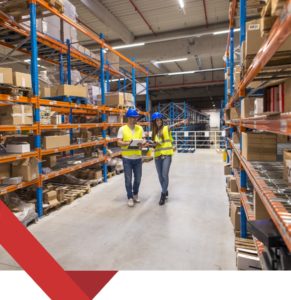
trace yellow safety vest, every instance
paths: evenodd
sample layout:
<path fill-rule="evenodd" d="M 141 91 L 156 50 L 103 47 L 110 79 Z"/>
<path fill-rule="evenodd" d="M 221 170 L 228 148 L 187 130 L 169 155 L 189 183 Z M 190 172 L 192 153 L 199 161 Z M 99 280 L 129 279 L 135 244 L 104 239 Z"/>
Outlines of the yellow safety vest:
<path fill-rule="evenodd" d="M 124 142 L 128 142 L 134 139 L 142 139 L 142 135 L 143 131 L 142 127 L 138 125 L 135 125 L 134 133 L 133 135 L 132 131 L 128 125 L 124 125 L 122 128 L 123 130 L 123 140 Z M 122 156 L 140 156 L 142 155 L 142 151 L 138 149 L 128 149 L 128 146 L 123 146 L 125 147 L 121 147 L 122 151 Z"/>
<path fill-rule="evenodd" d="M 159 143 L 158 144 L 155 149 L 155 158 L 156 158 L 162 155 L 173 155 L 174 151 L 173 150 L 173 144 L 172 146 L 173 139 L 168 127 L 169 126 L 164 126 L 162 131 L 164 139 L 164 143 L 161 138 L 158 134 L 157 134 L 155 138 L 155 142 Z"/>

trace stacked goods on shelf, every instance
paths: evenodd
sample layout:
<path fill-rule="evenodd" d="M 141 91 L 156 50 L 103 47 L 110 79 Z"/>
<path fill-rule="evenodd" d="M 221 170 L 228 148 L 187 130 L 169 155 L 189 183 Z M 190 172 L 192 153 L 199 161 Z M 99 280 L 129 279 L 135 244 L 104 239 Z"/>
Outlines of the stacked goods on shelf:
<path fill-rule="evenodd" d="M 98 99 L 98 95 L 102 94 L 101 93 L 100 87 L 95 85 L 89 84 L 87 85 L 88 91 L 88 96 L 89 104 L 96 105 L 101 105 L 101 101 L 102 100 Z"/>
<path fill-rule="evenodd" d="M 32 105 L 27 105 L 18 104 L 14 105 L 2 106 L 0 112 L 0 124 L 3 125 L 32 125 L 33 123 L 33 114 Z"/>
<path fill-rule="evenodd" d="M 111 92 L 106 94 L 106 105 L 110 107 L 129 107 L 134 106 L 132 94 L 128 93 L 115 92 Z M 99 95 L 98 98 L 99 101 L 101 101 L 101 95 Z"/>
<path fill-rule="evenodd" d="M 66 22 L 65 21 L 63 25 L 64 41 L 65 41 L 68 39 L 72 43 L 74 44 L 78 42 L 78 34 L 77 29 Z M 71 2 L 67 0 L 63 0 L 64 4 L 64 14 L 76 23 L 77 23 L 77 17 L 78 17 L 76 8 Z M 59 30 L 60 32 L 60 27 Z"/>

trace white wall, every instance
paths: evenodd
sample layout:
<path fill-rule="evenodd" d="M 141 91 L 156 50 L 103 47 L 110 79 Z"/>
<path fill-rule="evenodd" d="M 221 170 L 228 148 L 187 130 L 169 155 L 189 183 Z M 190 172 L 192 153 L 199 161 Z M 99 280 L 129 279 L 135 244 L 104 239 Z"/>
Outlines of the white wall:
<path fill-rule="evenodd" d="M 220 110 L 216 109 L 213 109 L 209 110 L 203 110 L 202 112 L 210 115 L 210 127 L 213 128 L 219 128 L 220 126 Z"/>

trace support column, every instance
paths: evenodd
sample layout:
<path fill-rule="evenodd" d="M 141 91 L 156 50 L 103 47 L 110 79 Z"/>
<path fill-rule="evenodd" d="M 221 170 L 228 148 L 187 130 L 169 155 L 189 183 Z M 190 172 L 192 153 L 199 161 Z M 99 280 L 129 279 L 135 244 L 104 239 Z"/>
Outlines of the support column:
<path fill-rule="evenodd" d="M 149 87 L 149 76 L 147 73 L 146 82 L 146 112 L 150 113 L 150 102 Z M 150 122 L 150 116 L 147 116 L 146 118 L 147 122 Z M 147 131 L 150 131 L 150 126 L 148 126 L 147 129 Z M 147 72 L 149 72 L 149 70 L 147 67 Z"/>
<path fill-rule="evenodd" d="M 132 67 L 132 90 L 133 98 L 134 106 L 136 106 L 136 71 L 135 67 Z M 132 61 L 135 62 L 135 58 L 132 58 Z"/>
<path fill-rule="evenodd" d="M 38 165 L 39 171 L 39 179 L 37 184 L 36 193 L 36 209 L 39 217 L 43 216 L 43 199 L 42 176 L 42 167 L 41 158 L 42 160 L 41 151 L 41 141 L 40 118 L 40 113 L 39 94 L 39 90 L 38 67 L 38 52 L 37 39 L 36 16 L 36 3 L 29 3 L 30 11 L 30 24 L 31 46 L 31 78 L 33 95 L 37 99 L 36 103 L 34 107 L 34 121 L 37 125 L 37 129 L 34 141 L 36 151 L 38 152 L 38 157 L 39 161 Z"/>
<path fill-rule="evenodd" d="M 231 27 L 230 32 L 230 93 L 232 97 L 234 94 L 234 29 L 235 28 Z"/>
<path fill-rule="evenodd" d="M 105 89 L 105 72 L 104 67 L 105 65 L 104 50 L 103 46 L 101 46 L 100 53 L 100 78 L 101 98 L 101 104 L 104 105 L 106 104 Z M 103 172 L 104 182 L 107 182 L 108 168 L 107 163 L 106 161 L 103 165 Z M 102 122 L 106 122 L 107 118 L 107 116 L 103 111 L 102 116 Z M 102 136 L 105 141 L 106 138 L 106 129 L 103 128 L 102 132 Z M 105 144 L 103 147 L 103 155 L 105 156 L 107 153 L 107 148 Z M 101 33 L 100 37 L 103 41 L 104 39 L 104 35 L 102 34 Z"/>

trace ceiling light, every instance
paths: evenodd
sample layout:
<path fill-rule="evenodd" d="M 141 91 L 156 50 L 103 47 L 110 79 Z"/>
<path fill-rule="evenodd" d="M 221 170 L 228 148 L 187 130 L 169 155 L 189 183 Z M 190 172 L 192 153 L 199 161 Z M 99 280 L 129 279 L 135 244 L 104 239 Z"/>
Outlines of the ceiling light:
<path fill-rule="evenodd" d="M 185 0 L 178 0 L 180 8 L 183 9 L 184 9 L 185 6 L 184 1 Z"/>
<path fill-rule="evenodd" d="M 154 61 L 154 63 L 159 64 L 163 64 L 167 63 L 176 62 L 186 61 L 189 59 L 187 58 L 179 58 L 175 59 L 160 61 Z"/>
<path fill-rule="evenodd" d="M 31 59 L 25 59 L 24 62 L 26 63 L 30 63 L 31 61 Z M 38 61 L 40 61 L 40 58 L 37 58 Z"/>
<path fill-rule="evenodd" d="M 176 72 L 166 74 L 169 76 L 182 75 L 189 74 L 193 74 L 197 71 L 186 71 L 184 72 Z"/>
<path fill-rule="evenodd" d="M 137 43 L 133 44 L 130 44 L 117 46 L 111 47 L 116 50 L 121 49 L 136 47 L 144 46 L 146 44 L 144 43 Z"/>
<path fill-rule="evenodd" d="M 229 29 L 227 30 L 220 31 L 214 32 L 213 31 L 213 35 L 220 35 L 229 33 Z M 236 28 L 235 30 L 234 28 L 234 32 L 236 32 L 240 31 L 240 28 Z"/>

